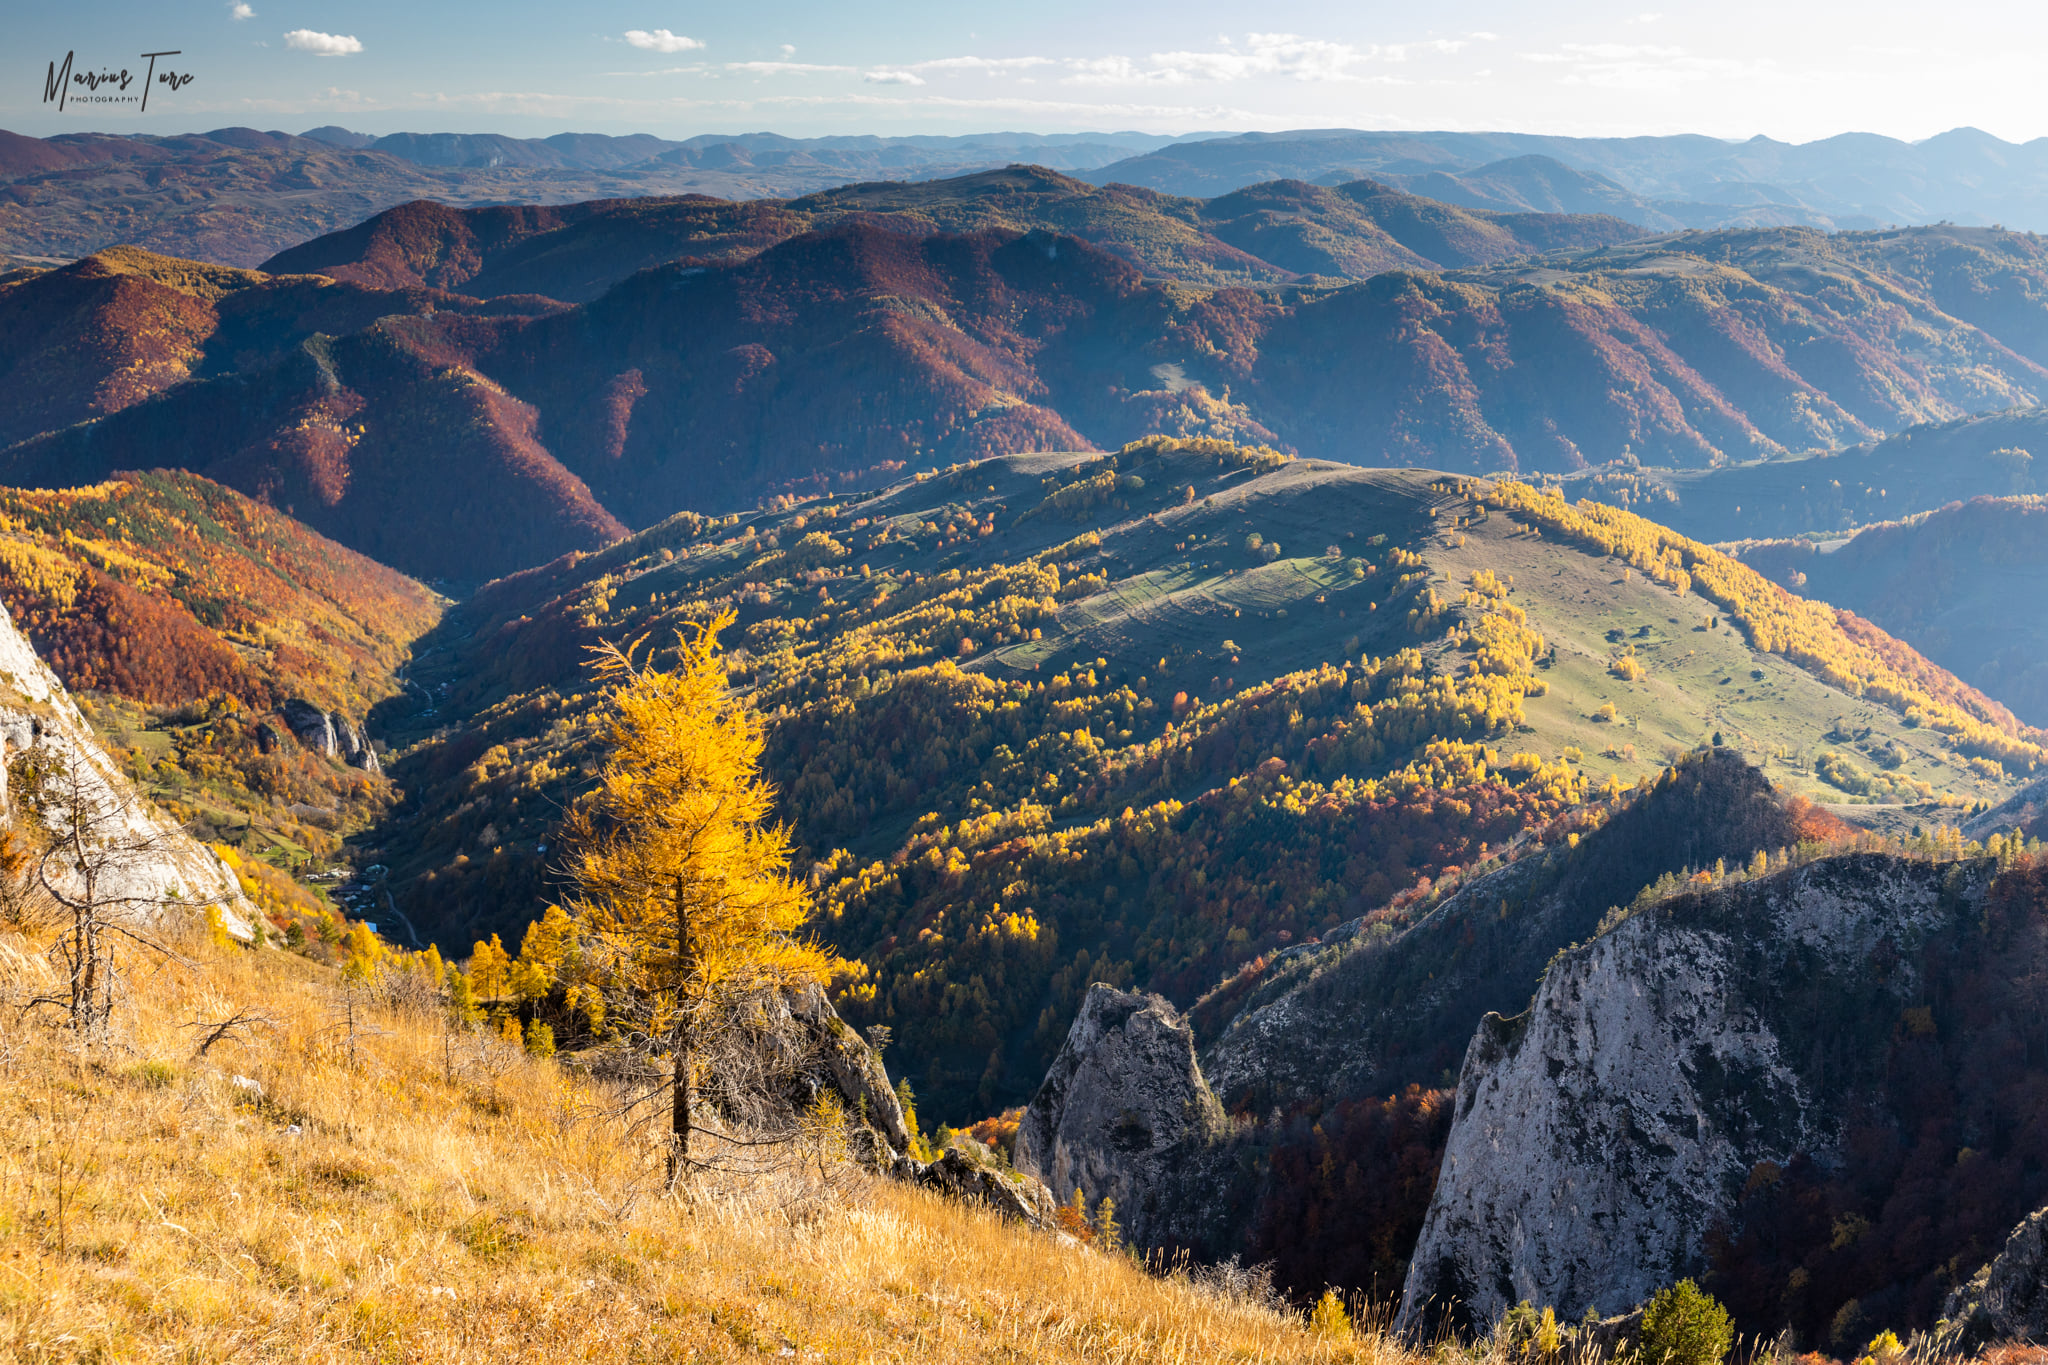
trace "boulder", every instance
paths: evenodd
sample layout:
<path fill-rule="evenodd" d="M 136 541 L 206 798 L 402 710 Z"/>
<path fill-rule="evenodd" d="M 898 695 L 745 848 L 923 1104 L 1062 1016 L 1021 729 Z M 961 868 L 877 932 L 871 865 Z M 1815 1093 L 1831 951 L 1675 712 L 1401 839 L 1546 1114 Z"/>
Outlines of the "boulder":
<path fill-rule="evenodd" d="M 1060 1052 L 1021 1120 L 1014 1153 L 1017 1169 L 1044 1182 L 1057 1202 L 1065 1202 L 1078 1187 L 1090 1202 L 1113 1197 L 1131 1243 L 1153 1245 L 1163 1210 L 1158 1194 L 1185 1165 L 1196 1160 L 1225 1127 L 1224 1116 L 1197 1063 L 1193 1029 L 1162 996 L 1122 991 L 1098 982 L 1091 985 Z"/>
<path fill-rule="evenodd" d="M 908 1149 L 910 1139 L 902 1108 L 879 1057 L 864 1039 L 841 1019 L 820 987 L 811 983 L 786 997 L 792 1019 L 806 1031 L 823 1077 L 828 1078 L 848 1112 L 876 1132 L 896 1153 Z"/>

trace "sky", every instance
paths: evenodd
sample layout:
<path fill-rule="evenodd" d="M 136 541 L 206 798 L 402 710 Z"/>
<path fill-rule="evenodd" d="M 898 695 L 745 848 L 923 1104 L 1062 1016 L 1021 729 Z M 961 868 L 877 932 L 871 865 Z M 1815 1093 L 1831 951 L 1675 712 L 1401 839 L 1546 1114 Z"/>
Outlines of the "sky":
<path fill-rule="evenodd" d="M 1544 3 L 1282 0 L 1242 3 L 1074 0 L 977 4 L 948 0 L 723 4 L 537 0 L 346 0 L 72 0 L 67 4 L 0 6 L 0 127 L 35 135 L 84 130 L 165 133 L 241 125 L 294 132 L 330 123 L 365 132 L 647 132 L 666 137 L 766 129 L 787 134 L 1271 130 L 1308 127 L 1491 130 L 1610 136 L 1688 132 L 1797 141 L 1870 131 L 1910 140 L 1969 125 L 2018 142 L 2048 133 L 2048 5 L 1729 0 L 1709 6 L 1567 0 Z M 50 67 L 71 54 L 74 72 L 128 70 L 131 76 L 59 111 L 42 99 Z M 146 112 L 137 100 L 150 51 L 158 56 Z"/>

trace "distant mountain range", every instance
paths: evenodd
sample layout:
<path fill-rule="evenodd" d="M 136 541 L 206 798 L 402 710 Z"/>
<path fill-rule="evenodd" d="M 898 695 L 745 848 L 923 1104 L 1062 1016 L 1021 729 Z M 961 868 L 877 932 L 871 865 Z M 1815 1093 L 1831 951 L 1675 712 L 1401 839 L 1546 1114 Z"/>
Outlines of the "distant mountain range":
<path fill-rule="evenodd" d="M 1914 426 L 1884 439 L 1805 459 L 1777 459 L 1690 470 L 1648 468 L 1631 459 L 1621 459 L 1566 476 L 1562 482 L 1569 494 L 1632 509 L 1690 535 L 1717 541 L 1767 542 L 1798 537 L 1832 540 L 1961 500 L 2048 492 L 2048 474 L 2033 452 L 2048 454 L 2048 408 L 2031 405 Z"/>
<path fill-rule="evenodd" d="M 84 133 L 37 139 L 0 131 L 0 258 L 70 260 L 119 243 L 222 264 L 252 266 L 286 247 L 410 200 L 425 198 L 451 204 L 561 204 L 598 199 L 702 193 L 732 198 L 789 197 L 859 181 L 932 178 L 1028 161 L 1073 172 L 1142 153 L 1173 141 L 1150 134 L 997 134 L 951 137 L 789 139 L 768 133 L 672 140 L 567 133 L 545 140 L 462 134 L 400 134 L 375 139 L 330 126 L 301 136 L 236 127 L 169 137 Z"/>
<path fill-rule="evenodd" d="M 1695 135 L 1622 138 L 1580 138 L 1508 133 L 1373 132 L 1339 129 L 1246 134 L 1177 143 L 1084 173 L 1097 183 L 1124 182 L 1186 195 L 1210 196 L 1280 177 L 1330 183 L 1367 177 L 1469 207 L 1611 212 L 1652 228 L 1803 224 L 1841 229 L 1940 222 L 2048 229 L 2048 138 L 2012 145 L 1979 130 L 1963 127 L 1914 144 L 1870 134 L 1850 134 L 1794 145 L 1760 137 L 1736 143 Z"/>
<path fill-rule="evenodd" d="M 1867 617 L 1968 681 L 1998 696 L 2029 724 L 2048 720 L 2048 625 L 2032 607 L 2048 584 L 2048 498 L 2026 496 L 1978 497 L 1899 521 L 1867 527 L 1845 543 L 1806 539 L 1751 542 L 1739 548 L 1745 562 L 1805 596 L 1829 602 Z M 2007 463 L 2032 463 L 2030 452 L 2009 447 Z"/>
<path fill-rule="evenodd" d="M 938 181 L 863 183 L 783 201 L 728 201 L 701 196 L 603 201 L 562 206 L 455 209 L 424 201 L 403 205 L 349 229 L 286 250 L 262 264 L 273 273 L 317 272 L 378 288 L 433 287 L 485 297 L 532 294 L 585 303 L 637 271 L 686 257 L 703 262 L 740 260 L 797 235 L 855 221 L 874 221 L 902 233 L 1051 230 L 1072 234 L 1154 278 L 1204 286 L 1362 279 L 1390 270 L 1437 270 L 1607 245 L 1640 237 L 1643 231 L 1611 216 L 1463 209 L 1366 181 L 1332 187 L 1280 181 L 1201 201 L 1118 185 L 1100 188 L 1039 166 L 1016 166 Z"/>
<path fill-rule="evenodd" d="M 232 265 L 252 266 L 291 245 L 415 198 L 454 204 L 564 204 L 598 199 L 702 193 L 738 199 L 798 197 L 860 181 L 934 179 L 1029 162 L 1090 180 L 1209 200 L 1257 184 L 1289 179 L 1336 187 L 1366 179 L 1462 207 L 1512 213 L 1610 214 L 1652 231 L 1794 224 L 1839 229 L 1938 222 L 2048 229 L 2048 139 L 2014 145 L 1969 128 L 1915 143 L 1856 133 L 1805 144 L 1686 136 L 1604 139 L 1497 133 L 1364 132 L 1338 129 L 1173 138 L 1135 132 L 793 139 L 770 133 L 667 138 L 566 133 L 543 139 L 452 133 L 362 134 L 331 125 L 296 135 L 237 127 L 168 137 L 68 134 L 42 140 L 0 131 L 0 256 L 65 261 L 117 243 Z"/>
<path fill-rule="evenodd" d="M 321 533 L 417 576 L 470 583 L 604 542 L 663 516 L 871 486 L 907 471 L 1005 452 L 1109 448 L 1152 432 L 1234 438 L 1355 464 L 1595 475 L 1599 490 L 1643 464 L 1692 471 L 1763 459 L 1805 478 L 1785 457 L 1870 443 L 1914 426 L 2035 403 L 2048 386 L 2048 247 L 2028 235 L 1949 227 L 1838 235 L 1791 227 L 1643 237 L 1617 220 L 1475 213 L 1365 183 L 1335 189 L 1282 182 L 1204 202 L 1086 185 L 1039 169 L 918 186 L 874 185 L 777 204 L 681 199 L 534 209 L 403 208 L 275 258 L 270 273 L 227 270 L 126 249 L 0 281 L 0 377 L 23 395 L 0 430 L 0 481 L 26 486 L 89 484 L 121 468 L 183 467 L 290 510 Z M 1363 282 L 1291 270 L 1348 265 Z M 2007 491 L 1946 481 L 1941 496 Z"/>
<path fill-rule="evenodd" d="M 868 178 L 888 178 L 897 173 L 1022 161 L 1065 170 L 1093 168 L 1177 143 L 1182 138 L 1133 132 L 1056 134 L 1000 133 L 953 136 L 903 136 L 847 135 L 800 139 L 765 132 L 739 135 L 704 134 L 676 142 L 644 134 L 622 136 L 564 133 L 543 139 L 523 139 L 494 134 L 400 133 L 377 137 L 327 125 L 300 136 L 353 150 L 372 149 L 422 166 L 607 170 L 646 165 L 726 171 L 740 169 L 832 170 Z"/>

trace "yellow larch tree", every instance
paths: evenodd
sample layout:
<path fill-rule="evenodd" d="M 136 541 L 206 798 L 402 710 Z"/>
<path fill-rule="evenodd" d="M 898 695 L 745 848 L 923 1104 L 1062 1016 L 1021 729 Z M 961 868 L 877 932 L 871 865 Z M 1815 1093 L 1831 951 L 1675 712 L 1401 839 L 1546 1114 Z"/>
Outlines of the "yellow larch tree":
<path fill-rule="evenodd" d="M 570 907 L 582 946 L 582 979 L 601 993 L 607 1018 L 649 1050 L 667 1053 L 671 1064 L 672 1117 L 669 1177 L 672 1185 L 687 1169 L 692 1122 L 691 1096 L 699 1030 L 718 1005 L 766 989 L 824 980 L 836 959 L 801 935 L 812 908 L 807 888 L 790 875 L 791 841 L 788 828 L 771 820 L 775 789 L 762 775 L 763 723 L 748 699 L 731 691 L 716 637 L 734 619 L 729 612 L 683 636 L 672 668 L 635 661 L 645 641 L 597 647 L 595 669 L 610 688 L 609 757 L 593 793 L 571 813 Z"/>

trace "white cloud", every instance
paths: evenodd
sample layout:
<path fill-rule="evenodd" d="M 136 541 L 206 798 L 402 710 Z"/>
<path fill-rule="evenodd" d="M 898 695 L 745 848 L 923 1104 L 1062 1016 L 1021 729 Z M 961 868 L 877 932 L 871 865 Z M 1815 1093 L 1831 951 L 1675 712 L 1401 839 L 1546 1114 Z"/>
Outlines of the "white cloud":
<path fill-rule="evenodd" d="M 283 38 L 288 48 L 312 53 L 319 56 L 342 56 L 363 52 L 363 45 L 356 37 L 323 33 L 308 29 L 297 29 L 284 33 Z"/>
<path fill-rule="evenodd" d="M 1667 92 L 1676 84 L 1685 82 L 1751 80 L 1767 77 L 1770 64 L 1693 55 L 1680 48 L 1640 44 L 1604 43 L 1565 43 L 1557 51 L 1518 54 L 1527 63 L 1565 68 L 1558 78 L 1561 84 L 1636 91 Z"/>
<path fill-rule="evenodd" d="M 785 59 L 793 57 L 797 49 L 794 45 L 785 43 L 780 46 L 780 52 Z"/>
<path fill-rule="evenodd" d="M 1065 78 L 1069 84 L 1169 84 L 1193 81 L 1233 81 L 1258 77 L 1275 77 L 1307 82 L 1356 80 L 1355 68 L 1377 58 L 1406 54 L 1289 34 L 1246 34 L 1244 46 L 1209 52 L 1180 51 L 1151 54 L 1146 65 L 1122 56 L 1070 60 L 1067 64 L 1072 74 Z M 1417 44 L 1417 48 L 1447 50 L 1441 44 Z"/>
<path fill-rule="evenodd" d="M 929 72 L 963 71 L 987 74 L 994 74 L 1037 67 L 1056 65 L 1052 58 L 1037 56 L 1029 56 L 1005 58 L 989 58 L 967 55 L 910 63 L 906 69 Z"/>
<path fill-rule="evenodd" d="M 1683 50 L 1678 48 L 1612 43 L 1564 43 L 1557 52 L 1521 54 L 1524 60 L 1541 64 L 1579 64 L 1599 62 L 1623 62 L 1665 60 L 1684 56 Z"/>
<path fill-rule="evenodd" d="M 700 40 L 676 34 L 665 28 L 650 31 L 634 29 L 626 31 L 623 36 L 626 42 L 635 48 L 669 54 L 703 48 L 705 44 Z"/>
<path fill-rule="evenodd" d="M 725 63 L 726 70 L 756 75 L 814 74 L 826 73 L 850 73 L 854 68 L 842 65 L 814 64 L 779 61 L 749 61 Z"/>
<path fill-rule="evenodd" d="M 1470 44 L 1464 40 L 1432 40 L 1421 42 L 1388 45 L 1375 50 L 1377 55 L 1391 61 L 1406 61 L 1412 53 L 1432 53 L 1444 55 L 1455 55 Z"/>
<path fill-rule="evenodd" d="M 926 83 L 923 78 L 909 71 L 903 70 L 877 69 L 863 73 L 863 79 L 866 83 L 885 85 L 922 86 Z"/>
<path fill-rule="evenodd" d="M 228 6 L 231 19 L 241 21 L 255 17 L 255 10 L 244 0 L 233 0 Z"/>
<path fill-rule="evenodd" d="M 1072 74 L 1064 78 L 1066 83 L 1103 85 L 1143 83 L 1147 81 L 1160 82 L 1182 79 L 1175 73 L 1164 71 L 1147 72 L 1129 57 L 1113 56 L 1100 58 L 1070 59 L 1064 63 Z"/>

